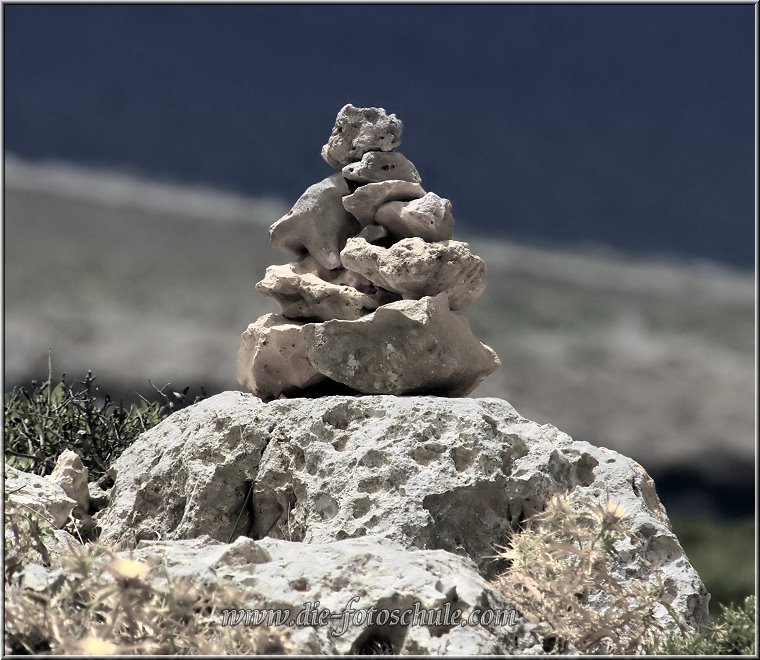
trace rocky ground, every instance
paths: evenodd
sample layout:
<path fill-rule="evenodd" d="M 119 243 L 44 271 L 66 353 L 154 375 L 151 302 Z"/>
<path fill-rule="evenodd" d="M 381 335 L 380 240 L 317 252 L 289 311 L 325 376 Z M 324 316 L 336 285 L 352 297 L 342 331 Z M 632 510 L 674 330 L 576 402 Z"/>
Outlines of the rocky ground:
<path fill-rule="evenodd" d="M 629 260 L 615 254 L 530 248 L 467 236 L 466 219 L 458 219 L 457 239 L 469 241 L 488 266 L 487 292 L 467 311 L 476 335 L 497 351 L 504 365 L 472 395 L 502 397 L 529 418 L 557 425 L 576 439 L 613 448 L 639 461 L 654 476 L 666 504 L 693 515 L 752 510 L 754 447 L 754 292 L 752 276 L 707 265 Z M 253 290 L 268 264 L 286 262 L 288 257 L 270 248 L 266 229 L 288 206 L 189 188 L 156 185 L 125 177 L 110 177 L 53 168 L 30 167 L 10 160 L 6 165 L 5 214 L 5 386 L 47 377 L 48 347 L 53 347 L 53 374 L 77 378 L 92 368 L 105 390 L 126 396 L 150 392 L 149 378 L 155 385 L 204 385 L 209 393 L 235 388 L 235 360 L 240 334 L 258 315 L 278 310 L 276 304 Z"/>

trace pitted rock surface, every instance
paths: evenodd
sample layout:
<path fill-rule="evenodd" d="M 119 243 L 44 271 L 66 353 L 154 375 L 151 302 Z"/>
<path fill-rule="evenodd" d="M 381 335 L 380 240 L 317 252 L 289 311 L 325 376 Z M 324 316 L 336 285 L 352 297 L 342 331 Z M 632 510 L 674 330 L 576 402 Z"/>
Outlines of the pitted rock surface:
<path fill-rule="evenodd" d="M 359 108 L 347 103 L 338 113 L 335 124 L 327 143 L 322 147 L 322 155 L 325 161 L 334 167 L 341 168 L 352 162 L 360 160 L 367 151 L 391 151 L 400 144 L 403 124 L 394 114 L 388 115 L 383 108 Z"/>
<path fill-rule="evenodd" d="M 672 605 L 690 626 L 706 624 L 708 595 L 675 536 L 651 478 L 638 463 L 615 452 L 573 439 L 550 425 L 541 425 L 520 416 L 507 402 L 499 399 L 453 399 L 440 397 L 334 396 L 311 399 L 283 399 L 266 403 L 249 394 L 228 391 L 177 412 L 141 436 L 115 463 L 111 504 L 97 515 L 102 529 L 101 541 L 132 547 L 141 539 L 191 539 L 206 534 L 223 543 L 245 534 L 257 540 L 269 537 L 316 544 L 377 534 L 410 549 L 438 549 L 471 558 L 485 577 L 504 568 L 491 560 L 495 544 L 504 544 L 529 515 L 541 511 L 552 495 L 571 493 L 581 501 L 604 503 L 609 496 L 626 509 L 637 543 L 621 550 L 631 576 L 642 573 L 645 559 L 660 568 L 672 594 Z M 249 487 L 252 491 L 252 506 L 244 507 Z"/>

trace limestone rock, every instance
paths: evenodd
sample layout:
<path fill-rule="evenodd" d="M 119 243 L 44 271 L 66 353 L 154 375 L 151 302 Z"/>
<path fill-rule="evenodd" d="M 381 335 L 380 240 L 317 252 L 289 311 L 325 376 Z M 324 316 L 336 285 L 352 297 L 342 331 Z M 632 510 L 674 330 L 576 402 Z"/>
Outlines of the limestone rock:
<path fill-rule="evenodd" d="M 265 278 L 256 285 L 257 291 L 263 295 L 273 297 L 280 305 L 285 316 L 290 319 L 356 319 L 375 310 L 378 306 L 398 299 L 398 295 L 379 289 L 375 285 L 358 273 L 343 270 L 329 271 L 322 268 L 312 257 L 308 256 L 298 262 L 267 267 Z"/>
<path fill-rule="evenodd" d="M 375 216 L 375 222 L 385 227 L 390 233 L 399 238 L 412 237 L 419 237 L 429 242 L 440 241 L 451 239 L 453 234 L 453 217 L 451 213 L 451 203 L 448 199 L 442 198 L 434 193 L 428 193 L 423 197 L 406 203 L 398 201 L 392 201 L 384 204 L 378 208 Z"/>
<path fill-rule="evenodd" d="M 394 114 L 388 115 L 383 108 L 359 108 L 347 103 L 338 113 L 335 124 L 327 143 L 322 147 L 322 157 L 333 167 L 340 168 L 360 159 L 367 151 L 393 151 L 400 143 L 403 124 Z"/>
<path fill-rule="evenodd" d="M 381 226 L 376 224 L 368 224 L 356 236 L 365 240 L 369 243 L 374 243 L 388 236 L 388 230 Z"/>
<path fill-rule="evenodd" d="M 659 567 L 672 595 L 672 606 L 691 627 L 705 624 L 709 597 L 672 530 L 651 478 L 638 463 L 613 451 L 574 440 L 551 425 L 540 425 L 519 415 L 507 402 L 499 399 L 451 399 L 438 397 L 340 396 L 311 399 L 281 399 L 267 404 L 242 392 L 226 392 L 179 411 L 144 434 L 114 463 L 115 482 L 111 504 L 103 512 L 101 542 L 134 545 L 141 539 L 187 539 L 206 534 L 222 542 L 246 534 L 255 539 L 270 537 L 314 544 L 379 534 L 409 549 L 438 549 L 472 558 L 484 576 L 492 576 L 504 568 L 491 560 L 495 544 L 504 544 L 528 516 L 542 510 L 554 494 L 570 494 L 576 501 L 603 504 L 609 496 L 625 508 L 636 543 L 620 550 L 627 566 L 623 580 L 642 574 L 645 560 Z M 252 491 L 252 505 L 244 507 L 249 487 Z M 318 574 L 321 562 L 311 561 L 311 569 Z"/>
<path fill-rule="evenodd" d="M 110 489 L 105 490 L 96 482 L 88 482 L 88 492 L 91 508 L 96 512 L 102 509 L 108 504 L 110 496 Z"/>
<path fill-rule="evenodd" d="M 388 248 L 372 245 L 362 238 L 356 237 L 349 239 L 340 256 L 344 267 L 360 274 L 377 286 L 403 295 L 407 298 L 418 298 L 446 293 L 452 310 L 464 309 L 481 295 L 486 286 L 486 268 L 483 260 L 472 254 L 467 243 L 452 241 L 428 243 L 420 238 L 402 239 Z"/>
<path fill-rule="evenodd" d="M 290 618 L 295 620 L 309 602 L 321 612 L 327 610 L 337 616 L 325 625 L 277 626 L 277 631 L 286 637 L 286 645 L 299 654 L 328 655 L 365 654 L 374 647 L 384 646 L 389 654 L 439 655 L 508 654 L 540 649 L 542 640 L 497 590 L 479 575 L 472 561 L 440 550 L 408 550 L 393 542 L 374 537 L 308 544 L 268 538 L 257 541 L 242 537 L 230 544 L 203 537 L 184 541 L 142 541 L 132 556 L 140 561 L 161 563 L 172 578 L 189 578 L 196 584 L 231 586 L 241 593 L 242 601 L 229 605 L 236 608 L 290 610 Z M 470 616 L 476 608 L 488 607 L 503 612 L 505 625 L 483 626 L 447 626 L 425 625 L 418 620 L 416 625 L 371 625 L 340 616 L 350 603 L 352 609 L 366 613 L 374 606 L 375 612 L 414 609 L 414 602 L 423 610 L 461 609 L 463 618 Z"/>
<path fill-rule="evenodd" d="M 88 485 L 88 471 L 79 456 L 67 448 L 59 457 L 53 470 L 50 475 L 50 480 L 59 484 L 64 491 L 71 499 L 75 500 L 82 514 L 87 514 L 90 506 L 90 499 Z"/>
<path fill-rule="evenodd" d="M 237 361 L 237 374 L 238 382 L 263 399 L 267 400 L 294 389 L 302 389 L 324 380 L 323 376 L 314 369 L 306 356 L 302 324 L 275 314 L 266 314 L 250 325 L 242 335 Z"/>
<path fill-rule="evenodd" d="M 390 303 L 355 321 L 333 320 L 304 326 L 307 357 L 317 371 L 362 393 L 386 393 L 390 394 L 435 393 L 444 396 L 465 396 L 500 365 L 499 359 L 490 348 L 480 343 L 472 334 L 466 318 L 450 311 L 446 294 L 425 298 L 417 301 L 407 300 Z"/>
<path fill-rule="evenodd" d="M 6 465 L 4 469 L 5 481 L 5 493 L 13 502 L 35 511 L 57 528 L 62 528 L 68 519 L 77 503 L 73 498 L 69 497 L 61 485 L 50 479 L 32 473 L 28 473 Z"/>
<path fill-rule="evenodd" d="M 343 207 L 360 223 L 362 227 L 375 222 L 375 215 L 378 209 L 384 204 L 391 201 L 396 201 L 400 202 L 418 199 L 424 196 L 425 192 L 419 184 L 400 180 L 389 180 L 376 183 L 369 183 L 360 187 L 356 191 L 342 198 Z"/>
<path fill-rule="evenodd" d="M 363 155 L 360 161 L 346 165 L 342 170 L 343 176 L 348 180 L 363 183 L 370 183 L 379 182 L 391 179 L 408 181 L 415 183 L 421 183 L 421 178 L 413 163 L 400 153 L 396 152 L 387 152 L 371 151 Z"/>
<path fill-rule="evenodd" d="M 340 267 L 339 253 L 349 236 L 357 234 L 360 228 L 357 222 L 343 207 L 342 197 L 351 193 L 344 178 L 338 173 L 308 188 L 288 213 L 270 227 L 270 239 L 273 246 L 301 255 L 307 252 L 317 260 L 324 268 L 331 269 Z"/>

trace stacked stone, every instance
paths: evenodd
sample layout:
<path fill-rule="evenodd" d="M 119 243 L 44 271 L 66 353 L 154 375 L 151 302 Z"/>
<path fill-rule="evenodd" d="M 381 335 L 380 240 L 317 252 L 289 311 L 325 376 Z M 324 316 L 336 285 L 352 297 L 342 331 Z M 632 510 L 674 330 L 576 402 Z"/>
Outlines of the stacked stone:
<path fill-rule="evenodd" d="M 268 267 L 264 279 L 255 285 L 260 294 L 273 297 L 280 304 L 283 314 L 266 314 L 250 325 L 242 335 L 237 367 L 238 382 L 263 399 L 331 391 L 340 383 L 349 391 L 367 394 L 437 394 L 443 396 L 465 396 L 501 364 L 494 351 L 474 338 L 466 318 L 458 313 L 479 297 L 486 286 L 486 267 L 466 243 L 452 240 L 453 220 L 450 201 L 422 188 L 420 175 L 412 162 L 394 149 L 400 144 L 402 121 L 382 108 L 357 108 L 349 104 L 342 108 L 321 156 L 339 172 L 308 188 L 286 215 L 269 227 L 272 246 L 297 254 L 297 261 Z"/>

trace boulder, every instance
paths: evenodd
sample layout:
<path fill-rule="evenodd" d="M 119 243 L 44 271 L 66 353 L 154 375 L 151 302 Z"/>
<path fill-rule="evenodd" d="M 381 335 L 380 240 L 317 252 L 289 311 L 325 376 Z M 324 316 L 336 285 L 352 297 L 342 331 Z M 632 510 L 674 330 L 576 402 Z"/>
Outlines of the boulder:
<path fill-rule="evenodd" d="M 553 495 L 569 494 L 578 502 L 604 504 L 610 497 L 625 508 L 635 543 L 619 550 L 626 564 L 623 580 L 641 575 L 647 561 L 659 568 L 672 597 L 671 605 L 690 627 L 706 623 L 708 594 L 676 538 L 651 478 L 638 463 L 613 451 L 574 440 L 551 425 L 540 425 L 519 415 L 509 403 L 499 399 L 454 399 L 438 397 L 336 396 L 313 399 L 283 399 L 266 403 L 246 393 L 226 392 L 179 411 L 141 436 L 113 465 L 115 479 L 110 506 L 101 512 L 102 542 L 134 547 L 140 539 L 189 539 L 205 535 L 226 543 L 242 535 L 316 544 L 375 535 L 391 540 L 408 550 L 443 550 L 472 559 L 484 577 L 496 576 L 504 567 L 491 559 L 496 545 L 505 545 L 527 517 L 542 510 Z M 312 559 L 310 568 L 318 575 L 321 562 Z"/>
<path fill-rule="evenodd" d="M 285 645 L 300 654 L 336 655 L 359 654 L 449 655 L 506 654 L 540 651 L 542 640 L 498 591 L 479 575 L 472 561 L 441 550 L 409 550 L 384 538 L 370 537 L 311 544 L 266 538 L 256 541 L 242 536 L 230 544 L 203 537 L 190 540 L 142 541 L 131 556 L 140 561 L 160 563 L 172 578 L 188 578 L 198 585 L 232 586 L 240 596 L 230 607 L 239 611 L 220 615 L 245 626 L 244 610 L 281 611 L 289 622 L 313 613 L 311 622 L 275 628 L 285 637 Z M 504 625 L 436 625 L 435 621 L 424 622 L 421 617 L 440 616 L 458 609 L 463 620 L 482 608 L 493 609 L 501 617 Z M 411 625 L 382 625 L 395 611 L 400 620 L 404 611 L 410 611 L 403 620 Z M 313 615 L 326 613 L 329 617 L 320 626 Z M 373 622 L 366 620 L 372 611 Z"/>
<path fill-rule="evenodd" d="M 452 310 L 461 310 L 468 306 L 482 294 L 486 285 L 486 266 L 482 259 L 472 254 L 468 244 L 456 241 L 426 242 L 420 238 L 405 238 L 387 248 L 373 245 L 360 237 L 349 238 L 340 256 L 344 267 L 361 275 L 377 286 L 401 294 L 406 298 L 418 298 L 446 293 Z"/>
<path fill-rule="evenodd" d="M 383 108 L 359 108 L 347 103 L 338 113 L 335 124 L 327 143 L 322 147 L 322 156 L 332 167 L 341 168 L 354 161 L 360 160 L 365 153 L 371 151 L 393 151 L 400 143 L 403 124 L 394 114 L 388 115 Z"/>
<path fill-rule="evenodd" d="M 346 165 L 342 170 L 342 174 L 347 180 L 362 183 L 370 183 L 379 182 L 391 179 L 408 181 L 415 183 L 421 183 L 421 177 L 412 162 L 398 152 L 388 152 L 372 151 L 365 154 L 360 161 Z"/>
<path fill-rule="evenodd" d="M 290 319 L 356 319 L 375 310 L 380 305 L 397 300 L 399 296 L 379 288 L 358 273 L 344 270 L 326 271 L 310 256 L 298 262 L 267 267 L 265 278 L 256 285 L 257 291 L 263 295 L 273 297 L 281 306 L 283 315 Z M 341 282 L 354 281 L 353 285 Z"/>
<path fill-rule="evenodd" d="M 403 300 L 382 306 L 374 312 L 354 321 L 332 320 L 317 324 L 313 323 L 303 326 L 307 357 L 316 370 L 332 379 L 362 393 L 410 394 L 433 393 L 445 396 L 466 396 L 487 376 L 498 368 L 500 361 L 494 352 L 475 338 L 465 317 L 450 311 L 446 294 L 415 300 Z"/>
<path fill-rule="evenodd" d="M 308 188 L 298 200 L 290 211 L 270 227 L 269 231 L 271 243 L 274 247 L 292 252 L 298 255 L 309 254 L 317 260 L 324 268 L 331 269 L 340 267 L 339 253 L 345 244 L 347 238 L 358 233 L 360 228 L 357 222 L 343 207 L 342 197 L 351 193 L 344 178 L 338 173 Z"/>
<path fill-rule="evenodd" d="M 453 232 L 453 217 L 451 213 L 451 203 L 448 199 L 442 198 L 434 193 L 428 193 L 423 197 L 406 203 L 399 201 L 391 201 L 380 206 L 374 217 L 375 222 L 383 226 L 396 238 L 419 237 L 429 242 L 447 240 L 452 238 Z"/>
<path fill-rule="evenodd" d="M 238 382 L 259 397 L 266 400 L 274 398 L 292 390 L 305 388 L 325 380 L 324 376 L 315 370 L 306 356 L 302 324 L 279 315 L 269 313 L 260 317 L 243 332 L 237 359 L 237 376 Z"/>
<path fill-rule="evenodd" d="M 53 470 L 50 475 L 50 480 L 59 484 L 66 494 L 77 503 L 79 510 L 82 514 L 88 514 L 90 506 L 90 498 L 88 486 L 88 471 L 79 456 L 71 450 L 67 449 L 60 454 Z"/>
<path fill-rule="evenodd" d="M 78 501 L 69 496 L 61 485 L 51 479 L 19 470 L 11 466 L 6 465 L 4 469 L 5 493 L 8 498 L 18 506 L 34 511 L 56 528 L 61 528 L 65 525 Z"/>
<path fill-rule="evenodd" d="M 359 222 L 362 227 L 375 222 L 375 215 L 378 209 L 384 204 L 391 201 L 408 201 L 423 197 L 426 193 L 419 184 L 398 180 L 388 180 L 376 183 L 369 183 L 360 187 L 350 195 L 343 197 L 342 202 L 345 209 Z"/>

